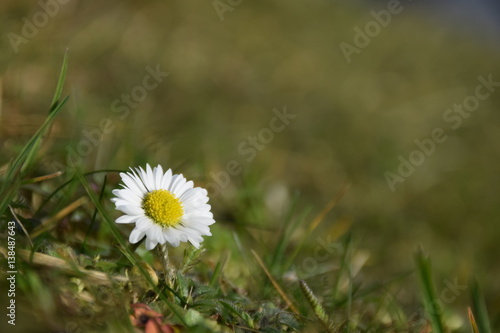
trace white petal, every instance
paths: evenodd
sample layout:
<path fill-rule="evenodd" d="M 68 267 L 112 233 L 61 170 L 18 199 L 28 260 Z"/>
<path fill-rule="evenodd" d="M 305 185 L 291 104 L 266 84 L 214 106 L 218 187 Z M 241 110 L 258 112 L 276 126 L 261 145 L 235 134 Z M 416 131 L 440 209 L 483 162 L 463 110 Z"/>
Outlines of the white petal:
<path fill-rule="evenodd" d="M 114 201 L 115 207 L 123 206 L 126 206 L 131 205 L 128 201 L 118 198 L 114 198 L 113 203 Z"/>
<path fill-rule="evenodd" d="M 136 229 L 133 229 L 129 237 L 129 239 L 130 243 L 134 244 L 138 242 L 144 237 L 145 233 L 140 231 Z"/>
<path fill-rule="evenodd" d="M 183 204 L 184 212 L 185 210 L 185 215 L 192 215 L 196 214 L 205 216 L 208 215 L 209 215 L 211 207 L 210 205 L 206 204 L 199 206 L 194 206 L 190 204 Z"/>
<path fill-rule="evenodd" d="M 155 248 L 158 243 L 159 242 L 155 239 L 156 240 L 152 240 L 148 238 L 146 238 L 146 248 L 149 250 L 151 250 Z"/>
<path fill-rule="evenodd" d="M 189 240 L 189 238 L 197 237 L 201 238 L 201 236 L 199 232 L 197 230 L 189 228 L 188 226 L 186 226 L 178 228 L 178 230 L 182 231 L 186 236 Z"/>
<path fill-rule="evenodd" d="M 172 177 L 172 181 L 168 190 L 172 193 L 176 194 L 177 193 L 177 189 L 181 187 L 181 186 L 185 184 L 186 180 L 182 175 L 183 174 L 177 174 Z"/>
<path fill-rule="evenodd" d="M 134 169 L 130 168 L 130 172 L 127 172 L 126 174 L 129 178 L 129 179 L 133 181 L 136 186 L 136 190 L 138 189 L 139 192 L 135 191 L 133 192 L 141 196 L 145 193 L 147 193 L 148 192 L 143 183 L 139 175 L 137 174 L 136 173 Z M 128 186 L 124 185 L 121 185 L 126 189 L 128 189 Z M 123 176 L 122 179 L 123 181 Z"/>
<path fill-rule="evenodd" d="M 155 180 L 153 171 L 150 165 L 148 163 L 146 166 L 146 174 L 148 182 L 148 186 L 149 186 L 154 189 L 155 185 Z"/>
<path fill-rule="evenodd" d="M 186 192 L 193 192 L 193 194 L 189 194 L 191 193 L 185 195 L 183 201 L 184 202 L 191 205 L 196 206 L 207 204 L 209 200 L 208 196 L 204 195 L 202 191 L 198 190 L 196 190 L 200 188 L 196 188 L 188 191 Z"/>
<path fill-rule="evenodd" d="M 197 208 L 183 206 L 184 210 L 183 220 L 184 219 L 190 219 L 194 217 L 204 217 L 213 218 L 213 214 L 209 211 L 211 210 L 201 209 L 195 209 Z"/>
<path fill-rule="evenodd" d="M 185 191 L 183 194 L 182 193 L 179 197 L 179 199 L 183 202 L 185 202 L 192 199 L 193 198 L 197 195 L 197 191 L 196 191 L 193 189 Z"/>
<path fill-rule="evenodd" d="M 194 188 L 184 192 L 184 193 L 178 198 L 184 202 L 185 201 L 190 200 L 196 197 L 197 196 L 202 196 L 202 192 L 200 188 L 198 187 L 199 188 Z"/>
<path fill-rule="evenodd" d="M 116 209 L 121 211 L 128 215 L 139 216 L 144 215 L 144 212 L 142 208 L 130 205 L 119 205 L 121 206 L 117 206 Z"/>
<path fill-rule="evenodd" d="M 128 173 L 120 173 L 123 182 L 126 186 L 128 188 L 134 193 L 137 195 L 142 197 L 143 194 L 148 192 L 146 188 L 144 186 L 141 180 L 137 177 Z"/>
<path fill-rule="evenodd" d="M 180 240 L 175 233 L 174 228 L 167 228 L 163 229 L 163 236 L 168 243 L 174 247 L 175 247 L 179 246 Z"/>
<path fill-rule="evenodd" d="M 157 190 L 161 189 L 161 185 L 163 176 L 163 170 L 161 166 L 162 165 L 159 165 L 153 169 L 154 187 L 155 190 Z"/>
<path fill-rule="evenodd" d="M 122 191 L 126 191 L 130 192 L 128 194 L 120 193 L 116 193 L 114 194 L 118 196 L 112 200 L 115 205 L 117 206 L 130 205 L 138 207 L 142 207 L 142 200 L 137 197 L 131 192 L 127 190 L 119 190 Z"/>
<path fill-rule="evenodd" d="M 186 222 L 189 226 L 191 223 L 195 224 L 210 225 L 214 223 L 215 223 L 214 219 L 209 217 L 199 216 L 194 216 L 187 218 L 183 218 L 183 221 L 187 221 Z"/>
<path fill-rule="evenodd" d="M 208 225 L 200 224 L 190 224 L 189 227 L 191 230 L 195 230 L 196 231 L 201 235 L 205 235 L 210 236 L 211 234 Z"/>
<path fill-rule="evenodd" d="M 176 228 L 169 228 L 168 231 L 169 235 L 170 233 L 175 240 L 175 242 L 170 243 L 174 246 L 178 246 L 179 242 L 186 242 L 187 240 L 188 235 L 182 230 L 180 230 Z"/>
<path fill-rule="evenodd" d="M 152 224 L 151 226 L 146 232 L 147 237 L 151 239 L 157 239 L 162 233 L 162 227 L 156 224 Z"/>
<path fill-rule="evenodd" d="M 118 223 L 124 224 L 129 223 L 134 223 L 139 218 L 136 216 L 127 215 L 123 215 L 118 218 L 117 218 L 115 222 Z"/>
<path fill-rule="evenodd" d="M 138 217 L 136 221 L 136 229 L 146 232 L 149 229 L 154 225 L 154 221 L 153 223 L 149 218 L 145 216 L 140 216 L 142 217 Z"/>
<path fill-rule="evenodd" d="M 199 240 L 199 241 L 194 239 L 190 237 L 188 237 L 189 242 L 194 246 L 194 247 L 199 248 L 200 244 L 203 240 L 204 239 Z"/>
<path fill-rule="evenodd" d="M 140 196 L 135 193 L 129 189 L 124 189 L 120 190 L 113 190 L 112 193 L 117 197 L 121 199 L 129 201 L 131 203 L 136 204 L 140 204 L 142 201 L 142 193 L 141 196 Z"/>
<path fill-rule="evenodd" d="M 166 173 L 164 175 L 162 180 L 161 187 L 163 189 L 168 189 L 172 180 L 172 170 L 170 169 L 168 169 Z"/>
<path fill-rule="evenodd" d="M 180 240 L 176 238 L 171 241 L 167 241 L 170 245 L 170 246 L 174 247 L 178 247 L 180 244 Z"/>
<path fill-rule="evenodd" d="M 135 168 L 137 173 L 148 193 L 155 189 L 153 189 L 153 184 L 148 180 L 148 176 L 146 172 L 142 167 Z"/>
<path fill-rule="evenodd" d="M 167 240 L 163 231 L 166 229 L 164 228 L 160 228 L 158 232 L 158 233 L 155 234 L 156 238 L 160 244 L 164 244 Z"/>
<path fill-rule="evenodd" d="M 192 181 L 188 181 L 181 186 L 180 186 L 175 190 L 174 194 L 178 197 L 182 196 L 185 192 L 190 190 L 192 189 L 194 185 Z"/>
<path fill-rule="evenodd" d="M 170 233 L 180 240 L 180 241 L 185 242 L 187 241 L 187 234 L 182 231 L 181 229 L 177 228 L 170 228 L 168 229 Z"/>

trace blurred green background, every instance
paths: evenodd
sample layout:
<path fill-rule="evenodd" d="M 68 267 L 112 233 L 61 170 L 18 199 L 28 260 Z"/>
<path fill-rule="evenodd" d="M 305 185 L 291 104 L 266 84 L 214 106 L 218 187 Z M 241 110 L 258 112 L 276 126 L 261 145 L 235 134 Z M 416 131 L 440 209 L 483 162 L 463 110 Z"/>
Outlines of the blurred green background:
<path fill-rule="evenodd" d="M 433 257 L 439 289 L 445 278 L 466 284 L 469 277 L 477 275 L 484 287 L 491 315 L 500 313 L 499 256 L 500 178 L 498 167 L 500 160 L 500 91 L 495 91 L 454 131 L 442 118 L 446 110 L 475 92 L 479 75 L 500 81 L 499 45 L 462 26 L 458 28 L 424 7 L 404 1 L 401 11 L 347 62 L 339 44 L 343 42 L 354 45 L 355 27 L 363 28 L 374 19 L 369 11 L 387 9 L 387 2 L 350 3 L 346 1 L 232 1 L 140 1 L 87 2 L 72 0 L 59 4 L 54 15 L 14 51 L 8 33 L 22 34 L 23 25 L 41 10 L 41 4 L 29 1 L 3 1 L 0 5 L 1 161 L 3 166 L 45 119 L 65 49 L 69 51 L 69 70 L 65 89 L 71 100 L 53 128 L 41 161 L 40 174 L 56 171 L 53 165 L 67 165 L 67 153 L 85 139 L 83 132 L 97 130 L 102 119 L 109 118 L 115 128 L 104 136 L 83 161 L 86 170 L 125 169 L 131 166 L 160 163 L 195 180 L 200 186 L 212 184 L 232 159 L 244 168 L 211 200 L 218 223 L 214 232 L 228 228 L 243 233 L 262 228 L 272 235 L 294 193 L 300 192 L 300 206 L 319 211 L 349 182 L 352 187 L 322 225 L 316 235 L 326 235 L 336 223 L 349 221 L 357 247 L 371 254 L 364 271 L 368 279 L 386 279 L 413 266 L 412 256 L 419 243 Z M 400 154 L 406 159 L 417 147 L 413 140 L 428 138 L 435 128 L 444 128 L 449 138 L 392 192 L 383 174 L 398 171 Z M 238 147 L 270 125 L 274 109 L 284 109 L 296 116 L 284 130 L 276 134 L 250 162 Z M 170 74 L 123 118 L 111 106 L 142 83 L 149 67 Z M 264 212 L 251 210 L 258 200 L 269 208 Z M 220 16 L 214 4 L 223 3 L 226 10 Z"/>

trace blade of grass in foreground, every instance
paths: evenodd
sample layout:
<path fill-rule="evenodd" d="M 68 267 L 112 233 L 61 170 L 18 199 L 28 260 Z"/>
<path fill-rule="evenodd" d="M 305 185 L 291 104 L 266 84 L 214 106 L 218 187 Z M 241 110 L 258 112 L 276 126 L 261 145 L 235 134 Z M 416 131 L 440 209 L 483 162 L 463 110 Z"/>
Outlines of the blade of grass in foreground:
<path fill-rule="evenodd" d="M 138 268 L 140 273 L 149 284 L 152 290 L 159 295 L 160 299 L 169 307 L 172 312 L 184 326 L 188 326 L 183 316 L 175 304 L 169 301 L 165 295 L 156 285 L 151 278 L 150 274 L 139 263 L 134 254 L 127 245 L 127 244 L 117 227 L 105 210 L 97 197 L 91 188 L 90 185 L 79 170 L 75 169 L 75 174 L 77 178 L 83 186 L 92 202 L 104 221 L 108 226 L 121 247 L 120 250 L 124 254 L 131 264 Z"/>
<path fill-rule="evenodd" d="M 277 282 L 271 274 L 257 253 L 252 249 L 251 252 L 253 254 L 259 265 L 263 270 L 275 288 L 287 305 L 294 313 L 299 314 L 298 310 L 297 309 L 291 301 Z"/>
<path fill-rule="evenodd" d="M 211 287 L 215 287 L 219 281 L 219 278 L 229 256 L 229 252 L 225 252 L 220 258 L 215 268 L 211 279 L 209 283 Z"/>
<path fill-rule="evenodd" d="M 60 103 L 60 99 L 61 97 L 68 66 L 68 50 L 66 50 L 64 57 L 60 75 L 57 83 L 56 88 L 53 99 L 51 103 L 51 106 L 49 114 L 53 112 L 57 108 Z"/>
<path fill-rule="evenodd" d="M 476 330 L 481 333 L 491 333 L 491 329 L 487 311 L 484 298 L 478 280 L 474 279 L 471 284 L 472 302 L 473 300 L 472 307 L 472 318 L 478 320 L 474 322 L 477 324 Z M 471 324 L 474 325 L 471 320 Z"/>
<path fill-rule="evenodd" d="M 475 333 L 480 333 L 472 311 L 470 307 L 468 309 L 468 314 L 469 320 L 471 324 L 472 332 Z"/>
<path fill-rule="evenodd" d="M 68 51 L 66 50 L 63 60 L 59 77 L 56 87 L 55 91 L 48 115 L 50 116 L 54 113 L 58 113 L 61 108 L 62 104 L 64 104 L 66 99 L 61 102 L 61 97 L 67 72 L 68 62 Z M 24 168 L 29 169 L 36 157 L 43 141 L 45 135 L 49 128 L 48 126 L 41 134 L 40 139 L 35 141 L 34 147 L 29 153 L 26 159 L 26 163 L 22 166 L 24 172 Z"/>
<path fill-rule="evenodd" d="M 0 216 L 4 214 L 6 209 L 15 197 L 22 182 L 29 169 L 30 169 L 39 151 L 44 136 L 52 123 L 54 119 L 61 110 L 69 97 L 65 97 L 61 102 L 60 99 L 67 70 L 67 52 L 64 57 L 63 63 L 52 105 L 51 106 L 49 113 L 43 124 L 23 148 L 20 154 L 12 162 L 9 166 L 0 189 L 0 196 L 2 199 L 0 202 Z"/>
<path fill-rule="evenodd" d="M 288 269 L 288 267 L 282 267 L 282 263 L 284 262 L 285 254 L 286 247 L 288 246 L 289 240 L 293 232 L 294 232 L 298 225 L 297 221 L 299 221 L 302 219 L 295 219 L 295 223 L 293 218 L 296 214 L 295 211 L 297 207 L 299 197 L 299 193 L 297 191 L 292 199 L 290 207 L 283 220 L 281 224 L 278 241 L 276 246 L 274 250 L 274 254 L 269 264 L 271 271 L 276 274 L 282 274 L 282 270 Z"/>
<path fill-rule="evenodd" d="M 94 209 L 94 211 L 88 228 L 83 241 L 82 244 L 82 251 L 86 250 L 87 240 L 89 235 L 95 224 L 98 213 L 97 209 Z M 103 185 L 101 186 L 101 190 L 99 194 L 99 201 L 102 201 L 105 191 L 107 179 L 107 175 L 104 175 Z"/>
<path fill-rule="evenodd" d="M 437 298 L 434 284 L 432 277 L 431 259 L 423 254 L 422 249 L 418 249 L 415 255 L 415 260 L 417 267 L 417 271 L 418 271 L 423 293 L 423 297 L 425 308 L 427 312 L 430 317 L 431 323 L 433 329 L 432 332 L 437 333 L 445 333 L 443 322 L 441 316 L 441 312 L 442 310 L 436 302 Z"/>
<path fill-rule="evenodd" d="M 61 191 L 78 180 L 76 177 L 72 177 L 72 178 L 66 181 L 50 193 L 42 202 L 34 214 L 35 216 L 39 214 L 52 199 Z M 117 173 L 124 172 L 124 170 L 112 169 L 101 169 L 103 170 L 92 171 L 84 173 L 84 177 L 86 177 L 90 175 L 104 173 Z"/>

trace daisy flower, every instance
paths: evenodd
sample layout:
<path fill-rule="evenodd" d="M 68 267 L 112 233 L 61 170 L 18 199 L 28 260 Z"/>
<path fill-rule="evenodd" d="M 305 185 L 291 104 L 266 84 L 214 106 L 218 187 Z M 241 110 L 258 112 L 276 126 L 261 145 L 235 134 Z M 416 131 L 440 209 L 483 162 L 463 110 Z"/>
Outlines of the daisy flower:
<path fill-rule="evenodd" d="M 203 236 L 211 236 L 209 226 L 215 223 L 208 202 L 207 190 L 199 187 L 194 187 L 192 181 L 187 181 L 183 174 L 173 174 L 170 168 L 164 173 L 160 165 L 152 169 L 147 163 L 145 170 L 140 167 L 133 169 L 129 172 L 120 174 L 123 184 L 121 189 L 116 189 L 111 192 L 117 197 L 112 198 L 117 210 L 121 211 L 125 214 L 116 219 L 116 223 L 135 223 L 135 227 L 130 234 L 129 242 L 136 243 L 146 236 L 146 248 L 150 250 L 154 249 L 158 243 L 162 245 L 166 243 L 176 247 L 182 242 L 189 242 L 197 248 L 203 240 Z"/>

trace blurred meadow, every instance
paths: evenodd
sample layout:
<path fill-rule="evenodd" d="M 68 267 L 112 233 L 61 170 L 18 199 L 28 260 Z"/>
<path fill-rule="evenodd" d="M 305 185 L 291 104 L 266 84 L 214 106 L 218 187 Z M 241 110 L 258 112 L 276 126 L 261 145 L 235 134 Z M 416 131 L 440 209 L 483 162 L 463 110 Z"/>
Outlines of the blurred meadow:
<path fill-rule="evenodd" d="M 500 173 L 500 49 L 499 28 L 463 4 L 464 18 L 426 2 L 368 1 L 113 1 L 41 1 L 4 1 L 0 3 L 0 179 L 3 189 L 13 189 L 11 202 L 2 192 L 1 247 L 5 256 L 8 223 L 17 215 L 30 237 L 16 226 L 17 284 L 17 325 L 9 325 L 2 310 L 1 332 L 133 332 L 127 320 L 133 303 L 143 303 L 165 316 L 164 322 L 181 325 L 181 331 L 417 332 L 440 332 L 438 321 L 443 321 L 443 332 L 473 332 L 467 309 L 472 307 L 481 333 L 500 330 L 500 227 Z M 216 224 L 211 226 L 212 237 L 205 237 L 203 255 L 184 244 L 171 250 L 171 261 L 182 271 L 174 283 L 175 296 L 163 288 L 164 298 L 143 283 L 110 284 L 85 278 L 75 267 L 133 279 L 145 279 L 126 258 L 95 199 L 113 222 L 120 215 L 108 198 L 121 181 L 117 172 L 148 164 L 170 168 L 208 189 Z M 66 52 L 67 70 L 60 100 L 69 97 L 34 149 L 38 154 L 21 168 L 15 188 L 6 183 L 14 161 L 47 118 Z M 433 288 L 425 288 L 426 255 L 432 259 L 432 278 L 440 309 L 438 319 L 424 305 Z M 142 246 L 130 249 L 159 279 L 159 289 L 166 284 L 156 257 Z M 6 308 L 8 282 L 2 273 L 1 289 L 2 309 Z M 62 261 L 32 263 L 34 252 Z M 128 245 L 129 226 L 119 225 L 118 229 Z M 206 300 L 190 293 L 209 287 Z M 442 143 L 433 138 L 435 129 L 442 129 Z M 494 8 L 484 11 L 498 20 L 500 13 Z M 7 271 L 7 261 L 1 256 L 1 272 Z M 408 175 L 401 176 L 402 163 L 409 167 Z M 473 101 L 459 112 L 453 107 Z M 416 142 L 427 142 L 427 154 Z M 48 179 L 25 181 L 49 175 Z"/>

